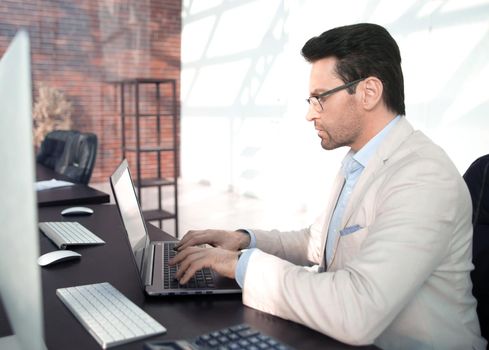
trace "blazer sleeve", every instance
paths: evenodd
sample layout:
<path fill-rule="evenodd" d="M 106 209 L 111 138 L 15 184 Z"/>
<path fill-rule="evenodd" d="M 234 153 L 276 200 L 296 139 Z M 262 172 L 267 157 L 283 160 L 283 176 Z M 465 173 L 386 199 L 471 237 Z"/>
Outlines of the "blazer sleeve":
<path fill-rule="evenodd" d="M 295 245 L 307 250 L 307 256 L 316 261 L 319 252 L 310 245 L 316 234 L 311 231 L 299 234 L 297 238 L 292 238 L 287 234 L 278 234 L 278 238 L 273 238 L 273 233 L 260 234 L 260 241 L 269 253 L 279 255 L 275 256 L 258 250 L 251 255 L 244 282 L 243 301 L 245 305 L 303 324 L 346 343 L 357 345 L 372 343 L 415 295 L 417 291 L 440 264 L 455 236 L 468 234 L 466 228 L 470 226 L 470 205 L 466 190 L 452 170 L 446 171 L 447 162 L 424 158 L 407 162 L 380 179 L 382 183 L 369 193 L 359 206 L 359 210 L 374 211 L 374 219 L 367 228 L 368 234 L 363 242 L 358 255 L 335 272 L 314 272 L 292 263 L 299 256 L 286 252 Z M 274 239 L 277 246 L 272 249 Z"/>
<path fill-rule="evenodd" d="M 322 243 L 325 238 L 324 234 L 326 217 L 326 211 L 323 215 L 319 216 L 310 227 L 297 231 L 292 231 L 284 232 L 277 230 L 273 230 L 269 231 L 253 229 L 256 239 L 256 246 L 262 251 L 286 260 L 294 264 L 308 266 L 316 264 L 319 265 L 323 256 L 322 247 Z"/>

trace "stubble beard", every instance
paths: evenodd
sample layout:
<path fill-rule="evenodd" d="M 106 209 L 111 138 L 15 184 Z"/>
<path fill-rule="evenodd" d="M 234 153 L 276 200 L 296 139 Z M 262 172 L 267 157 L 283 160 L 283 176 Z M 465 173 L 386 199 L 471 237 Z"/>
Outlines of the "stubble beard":
<path fill-rule="evenodd" d="M 323 149 L 328 150 L 333 150 L 345 146 L 350 146 L 360 137 L 361 133 L 360 119 L 354 108 L 353 104 L 350 108 L 349 114 L 343 118 L 351 120 L 347 125 L 341 125 L 338 129 L 334 130 L 335 132 L 333 137 L 331 132 L 322 127 L 322 129 L 326 135 L 326 138 L 321 138 L 321 145 Z"/>
<path fill-rule="evenodd" d="M 348 146 L 352 144 L 354 140 L 347 139 L 342 141 L 340 140 L 334 140 L 331 136 L 331 135 L 328 131 L 324 131 L 327 135 L 327 139 L 322 138 L 321 141 L 321 145 L 323 149 L 328 150 L 333 150 L 344 146 Z"/>

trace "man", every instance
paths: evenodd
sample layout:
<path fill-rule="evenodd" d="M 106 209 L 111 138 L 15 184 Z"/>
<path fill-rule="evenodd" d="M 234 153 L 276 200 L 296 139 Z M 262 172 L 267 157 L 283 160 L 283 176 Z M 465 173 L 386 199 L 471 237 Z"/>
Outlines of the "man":
<path fill-rule="evenodd" d="M 399 48 L 388 32 L 380 26 L 372 24 L 358 24 L 333 29 L 309 40 L 302 49 L 302 54 L 311 64 L 309 110 L 306 120 L 313 122 L 324 149 L 329 150 L 344 146 L 350 147 L 334 186 L 329 204 L 321 217 L 307 229 L 295 232 L 251 230 L 226 231 L 210 230 L 189 232 L 181 241 L 178 254 L 172 263 L 181 265 L 177 275 L 181 283 L 186 283 L 196 270 L 207 266 L 226 276 L 237 279 L 243 289 L 243 301 L 245 305 L 303 324 L 348 344 L 375 344 L 384 349 L 485 349 L 486 341 L 481 337 L 470 278 L 472 242 L 471 203 L 469 193 L 462 178 L 446 154 L 422 133 L 414 130 L 405 118 L 403 78 Z M 194 246 L 207 242 L 216 248 L 206 249 Z"/>

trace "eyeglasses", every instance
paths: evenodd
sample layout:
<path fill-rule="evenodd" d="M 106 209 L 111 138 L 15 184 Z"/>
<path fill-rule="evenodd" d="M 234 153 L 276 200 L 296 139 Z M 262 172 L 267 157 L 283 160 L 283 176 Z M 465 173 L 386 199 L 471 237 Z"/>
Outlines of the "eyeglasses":
<path fill-rule="evenodd" d="M 311 106 L 318 112 L 322 112 L 323 111 L 323 107 L 320 100 L 339 91 L 346 89 L 356 84 L 365 79 L 366 78 L 361 78 L 337 87 L 330 90 L 322 93 L 318 95 L 309 97 L 306 100 L 309 104 Z"/>

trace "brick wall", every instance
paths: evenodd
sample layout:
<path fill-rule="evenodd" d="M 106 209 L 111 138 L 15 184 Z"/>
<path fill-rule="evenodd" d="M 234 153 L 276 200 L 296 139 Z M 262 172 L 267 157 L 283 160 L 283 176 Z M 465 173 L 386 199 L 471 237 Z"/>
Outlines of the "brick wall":
<path fill-rule="evenodd" d="M 104 0 L 98 1 L 50 0 L 1 0 L 0 8 L 0 56 L 19 28 L 28 29 L 31 41 L 34 100 L 36 100 L 38 87 L 42 84 L 61 90 L 73 104 L 73 129 L 97 134 L 99 141 L 97 159 L 91 182 L 105 182 L 121 160 L 121 126 L 119 115 L 119 90 L 106 82 L 132 78 L 176 79 L 177 117 L 179 121 L 179 110 L 181 15 L 181 0 Z M 156 167 L 156 157 L 148 155 L 143 162 L 145 176 L 152 176 Z M 153 142 L 155 127 L 149 117 L 142 131 L 144 141 Z M 154 90 L 143 89 L 141 96 L 145 108 L 153 108 Z M 167 121 L 162 120 L 161 138 L 172 143 L 172 130 Z M 166 175 L 173 176 L 173 158 L 168 153 L 162 160 Z M 167 103 L 169 90 L 161 89 L 162 103 Z M 128 128 L 126 134 L 129 140 L 135 132 Z M 131 167 L 135 167 L 134 157 L 129 157 Z M 128 104 L 133 104 L 129 99 Z"/>

